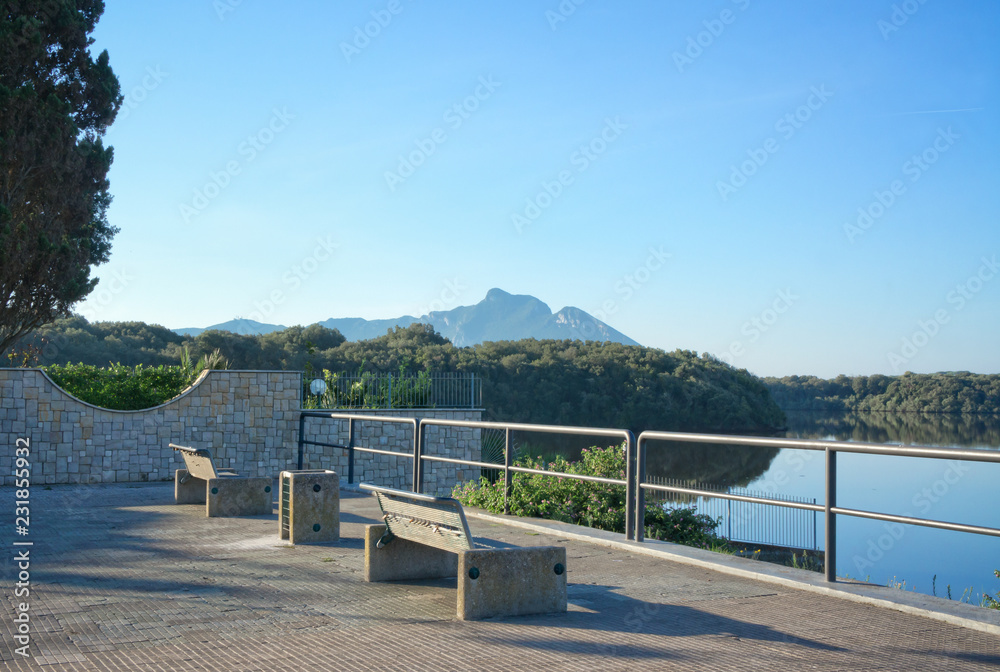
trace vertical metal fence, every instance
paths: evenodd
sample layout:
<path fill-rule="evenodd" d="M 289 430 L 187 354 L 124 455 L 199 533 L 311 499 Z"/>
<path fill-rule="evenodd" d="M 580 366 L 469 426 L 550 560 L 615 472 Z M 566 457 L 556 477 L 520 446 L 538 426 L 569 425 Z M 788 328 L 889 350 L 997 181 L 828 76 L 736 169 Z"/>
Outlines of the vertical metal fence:
<path fill-rule="evenodd" d="M 730 541 L 812 550 L 818 550 L 818 512 L 779 506 L 779 502 L 792 502 L 816 504 L 816 498 L 798 497 L 752 490 L 740 487 L 727 487 L 655 476 L 646 476 L 647 483 L 663 486 L 692 488 L 709 492 L 731 494 L 768 500 L 770 504 L 762 504 L 716 497 L 666 496 L 658 491 L 651 491 L 653 501 L 675 506 L 694 506 L 698 514 L 704 514 L 719 522 L 718 532 Z"/>
<path fill-rule="evenodd" d="M 482 378 L 470 372 L 442 372 L 399 375 L 391 373 L 362 373 L 356 374 L 334 373 L 321 377 L 326 387 L 325 391 L 317 396 L 310 388 L 311 380 L 304 380 L 304 399 L 316 404 L 315 408 L 376 409 L 411 408 L 482 408 Z"/>

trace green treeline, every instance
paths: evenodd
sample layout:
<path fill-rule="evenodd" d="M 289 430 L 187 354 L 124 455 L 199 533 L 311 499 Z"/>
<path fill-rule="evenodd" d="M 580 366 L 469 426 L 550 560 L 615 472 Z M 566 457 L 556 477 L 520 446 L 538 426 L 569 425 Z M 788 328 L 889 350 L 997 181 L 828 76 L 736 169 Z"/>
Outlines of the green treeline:
<path fill-rule="evenodd" d="M 824 379 L 811 376 L 789 376 L 782 378 L 765 377 L 764 381 L 776 403 L 785 411 L 966 413 L 989 414 L 1000 414 L 1000 374 L 975 374 L 967 372 L 946 372 L 930 374 L 916 374 L 908 372 L 899 376 L 874 375 L 849 377 L 842 375 L 832 379 Z"/>
<path fill-rule="evenodd" d="M 759 378 L 708 356 L 681 350 L 668 353 L 657 349 L 611 343 L 552 340 L 500 341 L 458 348 L 424 324 L 390 330 L 384 337 L 349 343 L 338 331 L 318 326 L 296 327 L 260 336 L 211 331 L 187 338 L 162 327 L 138 322 L 90 323 L 78 316 L 57 321 L 22 341 L 13 361 L 27 357 L 39 365 L 78 363 L 107 366 L 111 363 L 152 366 L 181 364 L 186 349 L 194 362 L 219 351 L 233 369 L 261 369 L 355 371 L 470 371 L 483 378 L 483 402 L 488 420 L 554 424 L 686 431 L 765 432 L 783 425 L 786 419 Z"/>

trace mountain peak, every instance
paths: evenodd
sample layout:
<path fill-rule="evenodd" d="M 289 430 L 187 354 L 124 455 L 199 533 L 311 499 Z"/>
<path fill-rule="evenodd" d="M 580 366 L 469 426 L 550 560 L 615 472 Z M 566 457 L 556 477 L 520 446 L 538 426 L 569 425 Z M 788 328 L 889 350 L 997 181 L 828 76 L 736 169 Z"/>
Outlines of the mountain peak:
<path fill-rule="evenodd" d="M 493 288 L 488 291 L 483 301 L 479 305 L 485 302 L 514 305 L 533 304 L 539 304 L 548 308 L 547 304 L 533 296 L 522 294 L 512 294 L 498 288 Z"/>
<path fill-rule="evenodd" d="M 214 330 L 225 331 L 241 335 L 257 335 L 270 333 L 276 331 L 281 331 L 287 328 L 285 325 L 276 325 L 263 323 L 250 319 L 237 317 L 229 321 L 213 325 L 204 329 L 198 328 L 185 328 L 172 330 L 176 333 L 182 335 L 194 336 L 208 330 Z"/>
<path fill-rule="evenodd" d="M 463 347 L 487 341 L 519 340 L 527 338 L 609 341 L 630 345 L 639 344 L 582 310 L 574 307 L 566 307 L 554 314 L 546 303 L 530 295 L 515 295 L 498 288 L 491 288 L 480 303 L 431 313 L 418 318 L 407 316 L 391 319 L 369 320 L 358 318 L 332 318 L 318 323 L 322 326 L 339 330 L 350 342 L 380 337 L 394 327 L 406 327 L 418 321 L 428 323 L 457 347 Z M 261 324 L 246 320 L 235 320 L 208 328 L 233 331 L 240 329 L 239 333 L 267 333 L 283 327 Z M 202 330 L 184 329 L 183 333 L 194 336 Z"/>

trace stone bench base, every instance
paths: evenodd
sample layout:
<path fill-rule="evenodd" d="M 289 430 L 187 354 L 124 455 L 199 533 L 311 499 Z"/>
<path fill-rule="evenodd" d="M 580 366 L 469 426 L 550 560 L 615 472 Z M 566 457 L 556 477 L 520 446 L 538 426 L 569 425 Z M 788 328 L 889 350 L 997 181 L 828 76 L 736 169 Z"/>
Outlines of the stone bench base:
<path fill-rule="evenodd" d="M 222 477 L 205 480 L 190 475 L 186 469 L 178 469 L 175 473 L 175 500 L 177 504 L 206 503 L 206 517 L 225 517 L 267 515 L 273 512 L 272 478 L 263 477 Z"/>
<path fill-rule="evenodd" d="M 175 503 L 180 504 L 202 504 L 206 502 L 206 480 L 191 476 L 187 469 L 177 469 L 175 472 Z"/>
<path fill-rule="evenodd" d="M 466 550 L 456 553 L 397 538 L 380 549 L 375 546 L 386 529 L 385 525 L 370 525 L 365 530 L 365 581 L 414 580 L 457 576 L 458 589 L 457 604 L 457 619 L 472 620 L 502 616 L 563 612 L 567 611 L 566 548 L 556 546 Z"/>

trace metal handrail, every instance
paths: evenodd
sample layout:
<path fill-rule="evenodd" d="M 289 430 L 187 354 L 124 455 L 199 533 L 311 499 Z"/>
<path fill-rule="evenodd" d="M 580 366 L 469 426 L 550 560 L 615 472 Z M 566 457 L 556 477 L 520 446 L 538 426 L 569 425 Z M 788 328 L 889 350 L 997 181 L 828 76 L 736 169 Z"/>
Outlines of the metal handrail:
<path fill-rule="evenodd" d="M 741 436 L 728 436 L 692 433 L 644 431 L 637 438 L 636 491 L 635 505 L 637 517 L 645 515 L 645 490 L 674 492 L 824 512 L 826 526 L 825 549 L 825 577 L 828 582 L 836 582 L 836 515 L 843 515 L 1000 537 L 1000 529 L 838 507 L 836 501 L 836 457 L 838 452 L 908 457 L 915 457 L 1000 463 L 1000 453 L 982 449 L 945 449 L 927 446 L 888 446 L 879 444 Z M 763 500 L 757 497 L 645 483 L 646 451 L 648 441 L 704 443 L 785 448 L 823 451 L 826 456 L 826 500 L 824 506 L 776 500 Z M 644 539 L 644 525 L 638 525 L 635 539 L 641 543 Z"/>
<path fill-rule="evenodd" d="M 303 467 L 305 445 L 314 445 L 346 449 L 348 453 L 348 483 L 354 484 L 354 451 L 403 457 L 408 457 L 413 461 L 414 491 L 416 492 L 416 476 L 418 472 L 418 451 L 417 444 L 419 433 L 418 429 L 421 420 L 417 418 L 409 418 L 394 416 L 383 416 L 313 411 L 301 411 L 299 419 L 297 467 L 300 471 Z M 355 446 L 355 421 L 382 422 L 409 424 L 413 426 L 413 451 L 409 453 L 384 450 Z M 335 444 L 306 440 L 304 434 L 306 417 L 325 419 L 348 420 L 348 445 Z"/>
<path fill-rule="evenodd" d="M 827 581 L 836 582 L 836 522 L 839 515 L 1000 537 L 1000 528 L 996 528 L 890 514 L 837 506 L 836 489 L 837 476 L 836 459 L 838 453 L 851 453 L 1000 463 L 1000 452 L 978 449 L 947 449 L 928 446 L 889 446 L 880 444 L 673 432 L 645 431 L 636 438 L 631 431 L 622 429 L 436 419 L 408 418 L 309 411 L 301 411 L 299 424 L 298 463 L 302 469 L 304 445 L 315 445 L 348 449 L 349 458 L 349 482 L 354 483 L 354 452 L 358 451 L 412 459 L 413 492 L 421 493 L 423 485 L 423 461 L 459 464 L 504 471 L 504 511 L 508 514 L 513 473 L 528 473 L 626 486 L 626 539 L 644 542 L 645 490 L 654 490 L 821 512 L 825 515 L 825 568 Z M 826 497 L 823 505 L 788 501 L 646 482 L 646 454 L 648 441 L 703 443 L 812 450 L 824 452 L 826 459 L 825 473 Z M 626 446 L 626 476 L 624 480 L 513 466 L 511 435 L 515 431 L 621 438 Z M 431 426 L 504 430 L 504 465 L 424 454 L 425 428 Z M 404 423 L 413 426 L 413 452 L 398 452 L 355 446 L 354 421 Z M 307 440 L 303 435 L 306 417 L 349 421 L 349 440 L 347 446 Z"/>
<path fill-rule="evenodd" d="M 437 426 L 503 430 L 505 434 L 504 455 L 504 465 L 489 464 L 489 468 L 504 470 L 504 513 L 510 513 L 509 500 L 512 488 L 512 472 L 529 473 L 567 478 L 584 481 L 593 481 L 626 486 L 626 510 L 625 533 L 628 540 L 635 540 L 636 526 L 632 505 L 637 494 L 636 481 L 631 477 L 636 463 L 634 434 L 630 431 L 622 429 L 529 424 L 480 421 L 465 421 L 438 419 L 421 419 L 417 430 L 421 437 L 416 444 L 421 456 L 416 463 L 419 471 L 415 479 L 417 485 L 416 492 L 421 492 L 423 479 L 422 461 L 482 465 L 486 463 L 427 455 L 423 454 L 425 427 Z M 626 479 L 614 479 L 513 466 L 513 453 L 510 434 L 514 431 L 521 431 L 569 435 L 599 436 L 621 438 L 626 447 Z"/>

